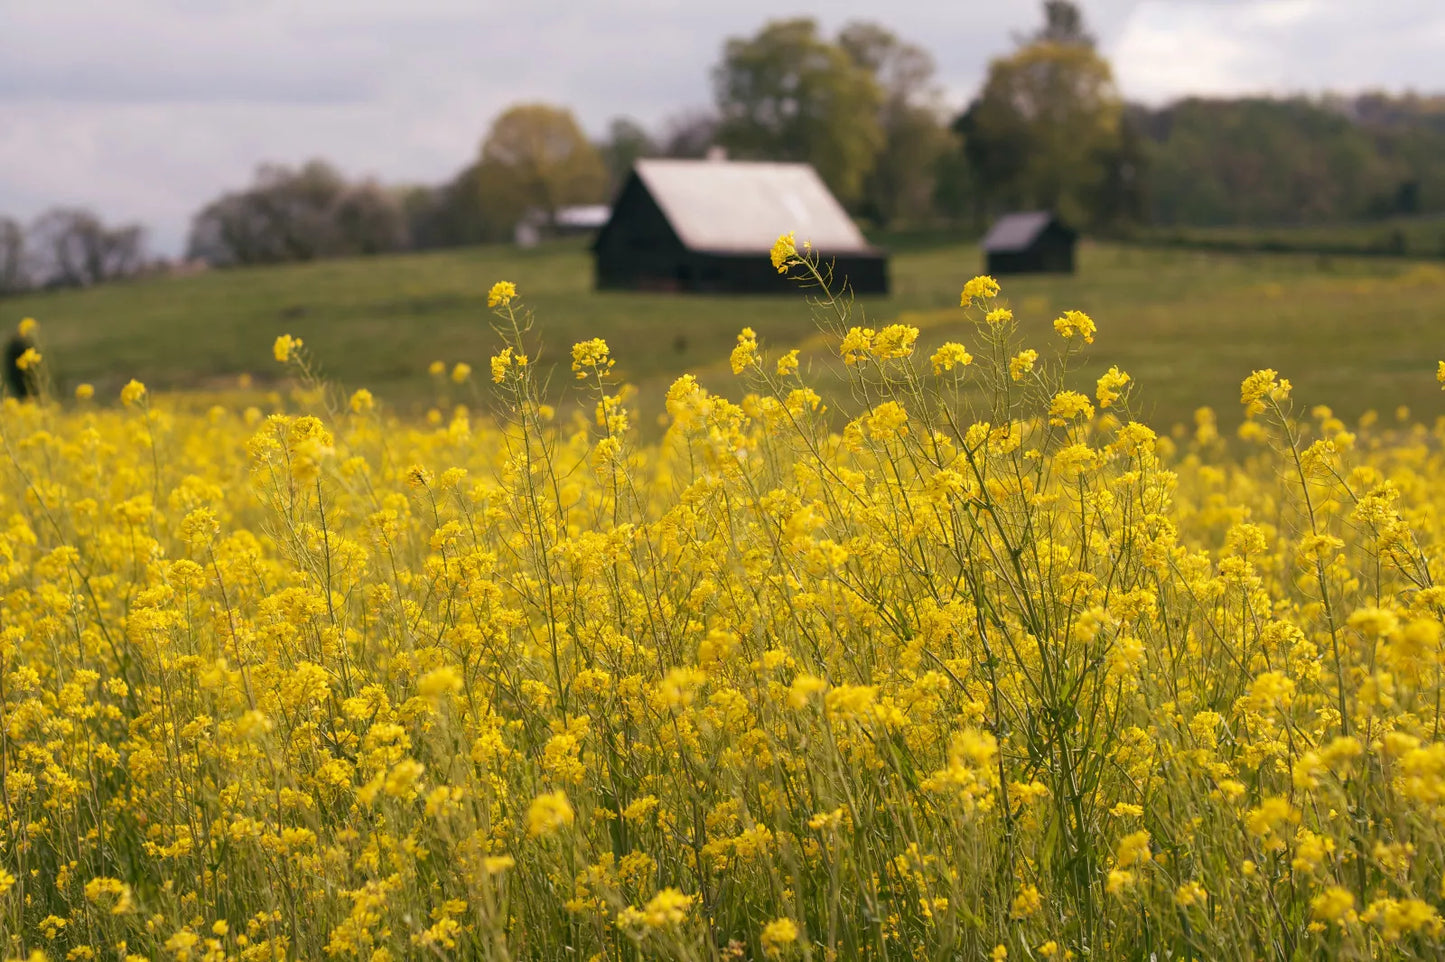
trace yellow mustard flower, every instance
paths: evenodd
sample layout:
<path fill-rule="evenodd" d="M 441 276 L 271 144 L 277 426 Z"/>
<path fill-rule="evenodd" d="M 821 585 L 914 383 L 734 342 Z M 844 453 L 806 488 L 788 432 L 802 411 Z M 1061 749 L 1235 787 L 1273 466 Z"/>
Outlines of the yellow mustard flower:
<path fill-rule="evenodd" d="M 1120 371 L 1117 366 L 1111 366 L 1107 372 L 1099 377 L 1096 383 L 1096 397 L 1102 410 L 1109 408 L 1118 402 L 1131 379 L 1127 373 Z"/>
<path fill-rule="evenodd" d="M 1037 351 L 1032 349 L 1025 349 L 1014 356 L 1009 363 L 1009 369 L 1012 380 L 1016 382 L 1021 380 L 1032 372 L 1039 356 Z"/>
<path fill-rule="evenodd" d="M 600 377 L 610 371 L 616 362 L 610 357 L 610 350 L 605 340 L 601 338 L 594 338 L 574 344 L 572 351 L 572 369 L 579 381 L 595 374 Z"/>
<path fill-rule="evenodd" d="M 284 334 L 277 337 L 273 345 L 273 354 L 276 361 L 282 363 L 287 363 L 295 351 L 303 346 L 303 341 L 288 334 Z"/>
<path fill-rule="evenodd" d="M 771 921 L 763 928 L 760 939 L 766 955 L 773 957 L 780 955 L 785 949 L 795 943 L 799 935 L 798 925 L 791 918 L 783 917 Z"/>
<path fill-rule="evenodd" d="M 759 363 L 761 359 L 758 354 L 758 342 L 754 330 L 750 327 L 744 327 L 737 337 L 737 342 L 730 356 L 730 365 L 733 373 L 737 375 Z"/>
<path fill-rule="evenodd" d="M 973 357 L 962 344 L 954 342 L 947 342 L 938 348 L 931 357 L 932 370 L 935 375 L 951 371 L 956 367 L 966 366 L 972 363 Z"/>
<path fill-rule="evenodd" d="M 770 261 L 779 274 L 784 274 L 790 265 L 795 262 L 798 256 L 794 232 L 789 232 L 778 237 L 770 252 Z"/>
<path fill-rule="evenodd" d="M 528 835 L 532 837 L 541 837 L 553 835 L 572 824 L 575 816 L 573 808 L 564 792 L 560 791 L 540 794 L 533 799 L 528 808 L 526 818 Z"/>
<path fill-rule="evenodd" d="M 518 295 L 517 289 L 514 283 L 509 281 L 498 281 L 490 289 L 488 295 L 488 307 L 508 306 Z"/>
<path fill-rule="evenodd" d="M 974 300 L 995 298 L 1000 292 L 999 284 L 992 276 L 980 275 L 969 280 L 962 289 L 960 300 L 960 307 L 968 307 Z"/>
<path fill-rule="evenodd" d="M 1083 312 L 1075 310 L 1068 310 L 1052 322 L 1056 332 L 1066 339 L 1078 335 L 1087 343 L 1092 343 L 1097 329 L 1093 320 Z"/>

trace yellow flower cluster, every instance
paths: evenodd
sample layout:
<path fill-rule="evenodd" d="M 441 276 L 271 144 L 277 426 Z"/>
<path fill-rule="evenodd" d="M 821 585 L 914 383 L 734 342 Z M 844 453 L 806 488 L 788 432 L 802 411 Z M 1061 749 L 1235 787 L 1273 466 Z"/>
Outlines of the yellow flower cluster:
<path fill-rule="evenodd" d="M 798 256 L 794 231 L 778 237 L 770 252 L 770 262 L 779 274 L 785 274 L 790 266 L 797 260 Z"/>
<path fill-rule="evenodd" d="M 962 289 L 960 300 L 960 307 L 970 307 L 975 300 L 987 300 L 995 297 L 1000 293 L 1001 287 L 994 278 L 984 275 L 979 275 L 969 280 Z"/>
<path fill-rule="evenodd" d="M 1241 402 L 1244 406 L 1246 415 L 1251 417 L 1264 412 L 1267 408 L 1267 401 L 1277 403 L 1287 400 L 1293 387 L 1288 379 L 1280 379 L 1274 369 L 1255 370 L 1241 385 Z"/>
<path fill-rule="evenodd" d="M 273 347 L 273 354 L 277 362 L 288 363 L 291 359 L 294 352 L 303 346 L 302 340 L 287 334 L 276 337 Z"/>
<path fill-rule="evenodd" d="M 871 328 L 851 327 L 842 339 L 839 349 L 840 355 L 846 364 L 851 366 L 860 364 L 869 359 L 877 361 L 893 360 L 910 357 L 913 352 L 920 332 L 916 327 L 900 324 L 892 324 L 876 331 Z"/>
<path fill-rule="evenodd" d="M 730 364 L 733 374 L 738 375 L 760 363 L 760 358 L 757 352 L 758 346 L 757 335 L 751 327 L 746 327 L 738 334 L 736 345 L 730 355 Z"/>
<path fill-rule="evenodd" d="M 527 833 L 532 836 L 551 835 L 572 824 L 575 816 L 574 811 L 565 793 L 557 791 L 537 796 L 530 804 L 527 814 Z"/>
<path fill-rule="evenodd" d="M 955 342 L 948 342 L 939 347 L 932 356 L 931 360 L 933 372 L 936 375 L 953 370 L 956 367 L 966 366 L 973 362 L 973 357 L 963 345 Z"/>
<path fill-rule="evenodd" d="M 505 281 L 498 281 L 490 288 L 487 300 L 488 306 L 492 308 L 509 306 L 518 295 L 517 288 L 513 282 Z"/>
<path fill-rule="evenodd" d="M 572 369 L 578 380 L 583 380 L 590 376 L 604 377 L 615 364 L 605 340 L 598 337 L 590 340 L 577 343 L 572 350 Z"/>
<path fill-rule="evenodd" d="M 765 954 L 771 958 L 780 957 L 786 949 L 794 944 L 799 936 L 799 930 L 797 925 L 791 918 L 781 918 L 769 922 L 763 929 L 761 933 L 761 941 Z"/>
<path fill-rule="evenodd" d="M 1097 380 L 1096 389 L 1096 396 L 1100 409 L 1107 409 L 1115 405 L 1119 402 L 1131 380 L 1130 375 L 1119 370 L 1117 366 L 1111 366 L 1109 370 Z"/>
<path fill-rule="evenodd" d="M 1288 380 L 1262 369 L 1240 386 L 1248 429 L 1232 449 L 1213 411 L 1172 435 L 1126 420 L 1138 385 L 1116 368 L 1076 384 L 1077 346 L 1097 333 L 1084 314 L 1065 313 L 1053 351 L 1033 348 L 990 278 L 973 279 L 961 299 L 982 317 L 960 341 L 932 342 L 906 323 L 867 325 L 840 301 L 827 390 L 801 374 L 796 350 L 771 356 L 752 329 L 738 337 L 733 390 L 685 374 L 665 394 L 665 425 L 640 429 L 606 341 L 589 338 L 558 360 L 585 378 L 564 396 L 546 396 L 550 361 L 513 329 L 491 358 L 488 404 L 406 421 L 361 388 L 341 405 L 304 391 L 266 411 L 125 386 L 119 402 L 0 401 L 0 949 L 6 958 L 231 960 L 480 958 L 551 959 L 1283 958 L 1430 959 L 1445 955 L 1445 586 L 1434 583 L 1445 547 L 1445 426 L 1346 424 L 1325 408 L 1295 411 Z M 471 377 L 468 362 L 437 364 L 438 391 Z M 283 336 L 274 347 L 298 369 L 300 342 Z M 493 306 L 515 308 L 515 287 L 497 285 Z"/>
<path fill-rule="evenodd" d="M 1053 322 L 1054 329 L 1062 337 L 1067 339 L 1077 335 L 1086 343 L 1092 343 L 1097 330 L 1094 322 L 1086 313 L 1076 310 L 1068 310 Z"/>

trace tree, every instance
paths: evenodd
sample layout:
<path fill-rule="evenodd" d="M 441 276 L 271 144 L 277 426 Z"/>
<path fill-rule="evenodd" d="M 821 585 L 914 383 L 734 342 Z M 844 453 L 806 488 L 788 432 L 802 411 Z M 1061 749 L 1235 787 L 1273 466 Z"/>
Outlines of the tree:
<path fill-rule="evenodd" d="M 550 222 L 562 206 L 603 202 L 607 193 L 607 170 L 600 152 L 586 137 L 569 109 L 535 103 L 513 106 L 495 120 L 483 144 L 474 177 L 477 200 L 485 217 L 487 235 L 495 240 L 509 237 L 518 221 L 531 210 L 540 210 Z"/>
<path fill-rule="evenodd" d="M 880 224 L 917 223 L 930 219 L 935 213 L 934 197 L 940 160 L 951 145 L 951 137 L 940 121 L 939 94 L 933 83 L 934 62 L 923 48 L 906 43 L 878 24 L 860 22 L 847 25 L 840 34 L 838 43 L 856 65 L 870 73 L 881 94 L 878 117 L 883 144 L 865 181 L 860 211 Z"/>
<path fill-rule="evenodd" d="M 638 123 L 628 118 L 618 117 L 611 122 L 607 137 L 599 147 L 607 168 L 610 191 L 614 193 L 619 189 L 637 160 L 657 153 L 657 148 L 648 132 Z"/>
<path fill-rule="evenodd" d="M 1323 223 L 1396 213 L 1401 184 L 1426 168 L 1410 168 L 1406 151 L 1334 109 L 1301 98 L 1285 100 L 1255 98 L 1212 100 L 1190 98 L 1165 107 L 1144 119 L 1156 139 L 1150 146 L 1149 193 L 1155 222 L 1174 225 Z M 1445 137 L 1434 137 L 1436 166 Z"/>
<path fill-rule="evenodd" d="M 414 186 L 402 191 L 401 204 L 407 221 L 409 240 L 415 249 L 445 248 L 482 243 L 488 239 L 488 223 L 478 188 L 478 164 L 474 162 L 465 167 L 449 181 L 437 186 Z"/>
<path fill-rule="evenodd" d="M 956 124 L 986 205 L 993 207 L 1034 207 L 1056 209 L 1065 219 L 1081 225 L 1096 224 L 1109 219 L 1099 197 L 1121 152 L 1121 103 L 1108 62 L 1079 39 L 1050 40 L 1053 29 L 1047 24 L 1040 36 L 1008 57 L 993 60 L 982 92 Z M 1082 24 L 1065 18 L 1066 34 L 1072 38 L 1083 37 Z M 1046 4 L 1052 18 L 1071 4 Z"/>
<path fill-rule="evenodd" d="M 398 192 L 384 188 L 372 179 L 351 186 L 337 199 L 332 215 L 337 240 L 336 255 L 370 255 L 402 250 L 410 246 L 408 223 Z"/>
<path fill-rule="evenodd" d="M 717 143 L 719 118 L 709 110 L 693 109 L 673 116 L 665 123 L 661 140 L 661 152 L 663 156 L 674 158 L 704 158 Z"/>
<path fill-rule="evenodd" d="M 277 263 L 400 250 L 408 246 L 407 222 L 399 197 L 369 181 L 352 185 L 326 161 L 314 160 L 297 169 L 279 165 L 262 165 L 251 188 L 223 195 L 194 216 L 188 246 L 189 254 L 217 265 Z"/>
<path fill-rule="evenodd" d="M 939 217 L 950 222 L 958 223 L 977 217 L 979 192 L 973 168 L 969 161 L 963 138 L 955 130 L 949 130 L 945 147 L 937 159 L 934 168 L 933 211 Z"/>
<path fill-rule="evenodd" d="M 187 246 L 187 257 L 203 260 L 214 266 L 242 265 L 275 262 L 284 259 L 277 245 L 271 243 L 266 223 L 242 193 L 229 193 L 212 202 L 192 217 Z"/>
<path fill-rule="evenodd" d="M 109 228 L 91 211 L 80 208 L 53 208 L 36 219 L 29 232 L 35 260 L 36 279 L 49 286 L 82 287 L 135 275 L 145 266 L 145 233 L 143 227 L 133 224 Z"/>
<path fill-rule="evenodd" d="M 193 219 L 189 248 L 191 256 L 201 257 L 216 265 L 272 263 L 309 260 L 333 254 L 337 246 L 332 212 L 346 188 L 345 180 L 336 169 L 322 160 L 312 160 L 299 169 L 269 163 L 258 168 L 253 187 L 225 195 L 205 208 Z"/>
<path fill-rule="evenodd" d="M 1104 171 L 1103 179 L 1097 184 L 1094 193 L 1094 223 L 1102 228 L 1144 223 L 1151 215 L 1147 176 L 1149 164 L 1148 144 L 1143 125 L 1143 107 L 1126 107 L 1120 118 L 1118 139 L 1112 147 L 1104 149 L 1100 155 Z"/>
<path fill-rule="evenodd" d="M 769 23 L 753 38 L 732 38 L 725 44 L 723 60 L 714 70 L 714 91 L 721 118 L 717 141 L 737 157 L 810 162 L 844 204 L 856 204 L 860 199 L 884 137 L 878 115 L 883 96 L 871 72 L 854 60 L 842 46 L 820 37 L 815 20 L 803 18 Z"/>
<path fill-rule="evenodd" d="M 1046 0 L 1044 7 L 1045 24 L 1023 43 L 1046 43 L 1081 46 L 1091 49 L 1095 48 L 1095 39 L 1085 28 L 1082 12 L 1077 5 L 1069 0 Z"/>
<path fill-rule="evenodd" d="M 21 292 L 29 288 L 29 275 L 26 257 L 26 241 L 23 227 L 16 221 L 6 217 L 0 217 L 0 296 Z"/>
<path fill-rule="evenodd" d="M 404 188 L 400 195 L 400 202 L 407 225 L 407 230 L 410 243 L 414 249 L 429 249 L 456 245 L 463 242 L 452 237 L 447 197 L 451 183 L 437 186 L 427 185 L 414 185 Z"/>

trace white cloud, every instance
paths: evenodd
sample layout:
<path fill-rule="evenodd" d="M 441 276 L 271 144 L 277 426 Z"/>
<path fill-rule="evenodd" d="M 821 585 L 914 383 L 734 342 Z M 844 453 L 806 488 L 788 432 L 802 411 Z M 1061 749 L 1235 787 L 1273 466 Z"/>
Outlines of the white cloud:
<path fill-rule="evenodd" d="M 1230 3 L 1201 0 L 1143 0 L 1115 38 L 1105 46 L 1125 93 L 1154 103 L 1187 94 L 1228 95 L 1251 93 L 1353 92 L 1368 89 L 1426 89 L 1442 85 L 1438 62 L 1445 47 L 1445 5 L 1436 0 L 1378 0 L 1367 5 L 1359 0 L 1236 0 Z"/>

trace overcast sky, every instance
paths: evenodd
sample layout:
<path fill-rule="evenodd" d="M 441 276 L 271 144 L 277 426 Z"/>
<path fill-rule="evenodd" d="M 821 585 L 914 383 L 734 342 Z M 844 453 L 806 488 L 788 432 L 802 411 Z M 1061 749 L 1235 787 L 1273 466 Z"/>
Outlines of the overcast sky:
<path fill-rule="evenodd" d="M 709 72 L 726 37 L 753 33 L 770 18 L 811 13 L 832 29 L 851 19 L 874 19 L 933 52 L 950 106 L 960 108 L 978 86 L 990 58 L 1008 50 L 1014 35 L 1035 25 L 1040 5 L 1032 0 L 844 0 L 787 6 L 772 0 L 513 0 L 0 0 L 0 213 L 27 219 L 54 203 L 91 205 L 109 220 L 136 219 L 150 226 L 154 248 L 171 254 L 181 249 L 190 215 L 212 197 L 248 182 L 257 163 L 326 157 L 352 176 L 371 175 L 387 181 L 440 182 L 472 157 L 491 118 L 514 101 L 545 100 L 571 106 L 589 132 L 600 134 L 613 116 L 628 115 L 651 126 L 710 101 Z M 1128 98 L 1156 102 L 1187 93 L 1445 90 L 1445 0 L 1083 0 L 1084 11 Z"/>

